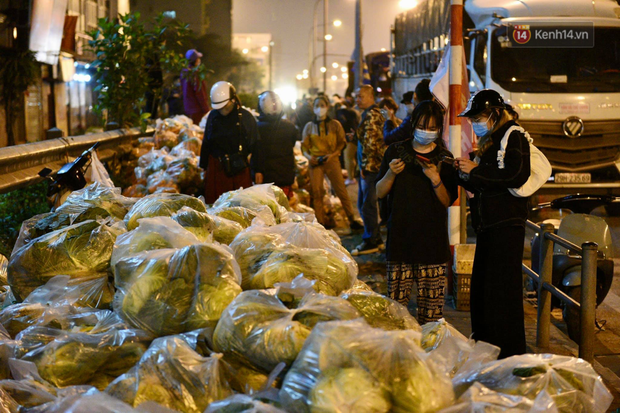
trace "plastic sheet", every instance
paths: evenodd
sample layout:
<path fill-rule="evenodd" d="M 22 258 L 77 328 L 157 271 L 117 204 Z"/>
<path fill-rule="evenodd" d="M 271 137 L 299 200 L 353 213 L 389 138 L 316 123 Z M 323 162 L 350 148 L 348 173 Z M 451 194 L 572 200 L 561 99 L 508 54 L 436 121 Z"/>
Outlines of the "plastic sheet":
<path fill-rule="evenodd" d="M 123 224 L 110 226 L 108 219 L 100 222 L 88 220 L 83 222 L 54 231 L 37 238 L 15 251 L 11 256 L 8 268 L 8 281 L 17 299 L 23 299 L 31 293 L 35 288 L 44 284 L 56 275 L 67 275 L 73 278 L 92 276 L 98 273 L 106 273 L 109 267 L 112 250 L 116 237 L 125 231 Z"/>
<path fill-rule="evenodd" d="M 114 309 L 133 326 L 149 331 L 158 336 L 174 334 L 206 327 L 214 327 L 228 304 L 242 291 L 239 285 L 241 280 L 239 267 L 228 247 L 216 244 L 197 244 L 178 249 L 164 249 L 149 251 L 120 259 L 115 266 L 115 284 L 118 290 L 114 302 Z"/>
<path fill-rule="evenodd" d="M 217 225 L 215 219 L 207 213 L 197 211 L 188 207 L 184 207 L 176 213 L 172 215 L 172 219 L 188 231 L 192 233 L 202 242 L 207 242 L 212 238 L 211 235 L 216 229 Z"/>
<path fill-rule="evenodd" d="M 316 324 L 321 321 L 353 319 L 359 317 L 359 313 L 351 305 L 341 298 L 312 293 L 305 296 L 296 309 L 289 309 L 275 296 L 262 291 L 245 291 L 236 298 L 223 313 L 214 333 L 214 344 L 217 351 L 234 354 L 246 360 L 251 364 L 270 373 L 281 361 L 289 365 L 294 361 L 308 336 Z"/>
<path fill-rule="evenodd" d="M 289 282 L 302 273 L 306 279 L 316 280 L 315 289 L 326 294 L 335 296 L 352 287 L 357 278 L 358 266 L 339 241 L 320 225 L 302 222 L 303 223 L 285 223 L 270 227 L 264 226 L 253 226 L 240 233 L 231 245 L 241 269 L 243 277 L 242 288 L 247 289 L 259 289 L 272 287 L 279 282 Z"/>
<path fill-rule="evenodd" d="M 171 216 L 185 206 L 189 207 L 200 212 L 206 212 L 206 208 L 203 202 L 198 199 L 188 195 L 178 194 L 168 194 L 164 193 L 160 194 L 154 194 L 138 200 L 125 217 L 125 222 L 129 231 L 138 227 L 138 219 L 145 218 L 160 216 Z"/>
<path fill-rule="evenodd" d="M 188 343 L 178 336 L 170 336 L 155 340 L 143 356 L 137 365 L 128 372 L 111 383 L 105 392 L 135 407 L 146 401 L 152 401 L 174 410 L 193 413 L 201 413 L 214 401 L 225 399 L 233 394 L 234 371 L 222 358 L 218 353 L 210 357 L 204 357 L 195 352 Z"/>
<path fill-rule="evenodd" d="M 471 371 L 463 369 L 453 380 L 455 391 L 458 395 L 463 394 L 475 381 L 494 391 L 511 395 L 519 395 L 534 400 L 543 392 L 548 393 L 555 403 L 559 412 L 602 412 L 607 410 L 614 399 L 590 364 L 582 359 L 549 354 L 524 354 L 485 364 Z"/>
<path fill-rule="evenodd" d="M 367 323 L 373 327 L 388 330 L 402 330 L 409 329 L 417 331 L 423 331 L 415 319 L 403 305 L 385 296 L 373 292 L 361 291 L 342 293 L 341 296 L 356 308 L 364 317 Z"/>
<path fill-rule="evenodd" d="M 329 411 L 364 412 L 434 412 L 451 405 L 454 400 L 452 386 L 447 376 L 435 370 L 434 365 L 426 362 L 426 355 L 419 346 L 420 333 L 410 330 L 387 331 L 371 328 L 364 320 L 321 322 L 315 327 L 295 362 L 285 377 L 280 394 L 285 410 L 299 412 Z"/>
<path fill-rule="evenodd" d="M 117 238 L 113 248 L 111 260 L 111 266 L 114 267 L 119 260 L 138 253 L 157 249 L 174 248 L 180 248 L 200 243 L 201 241 L 191 232 L 169 217 L 163 216 L 151 218 L 143 218 L 139 220 L 137 228 L 129 232 L 122 234 Z M 195 211 L 185 206 L 181 211 Z"/>
<path fill-rule="evenodd" d="M 50 328 L 34 326 L 22 331 L 17 337 L 19 344 L 16 350 L 16 355 L 19 359 L 33 362 L 36 366 L 41 377 L 55 386 L 62 387 L 88 384 L 103 390 L 111 381 L 131 368 L 140 359 L 153 337 L 141 330 L 120 330 L 112 329 L 105 333 L 91 334 L 81 332 L 77 333 Z"/>

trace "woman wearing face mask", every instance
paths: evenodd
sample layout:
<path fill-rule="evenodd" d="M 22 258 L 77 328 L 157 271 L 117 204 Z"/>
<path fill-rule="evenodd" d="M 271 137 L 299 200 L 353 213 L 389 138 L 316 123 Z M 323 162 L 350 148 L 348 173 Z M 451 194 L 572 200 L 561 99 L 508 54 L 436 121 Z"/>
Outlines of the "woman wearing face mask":
<path fill-rule="evenodd" d="M 457 199 L 458 191 L 456 171 L 450 163 L 441 161 L 445 157 L 452 157 L 442 140 L 444 110 L 434 101 L 425 101 L 418 104 L 412 114 L 413 138 L 390 145 L 384 155 L 376 186 L 378 199 L 388 197 L 389 211 L 387 246 L 386 250 L 388 291 L 391 298 L 407 307 L 414 280 L 417 284 L 418 321 L 422 324 L 442 318 L 447 267 L 451 257 L 449 246 L 447 222 L 447 208 Z"/>
<path fill-rule="evenodd" d="M 459 158 L 457 162 L 463 187 L 475 194 L 470 201 L 472 223 L 477 234 L 476 248 L 471 285 L 471 317 L 473 337 L 501 347 L 500 358 L 524 353 L 526 349 L 522 291 L 522 265 L 525 229 L 525 222 L 528 213 L 527 198 L 514 197 L 508 189 L 521 187 L 530 176 L 530 156 L 529 143 L 523 133 L 515 130 L 509 133 L 506 148 L 502 154 L 500 143 L 510 127 L 517 124 L 506 109 L 502 98 L 496 91 L 488 89 L 480 91 L 470 99 L 466 108 L 459 116 L 467 117 L 472 123 L 474 131 L 480 139 L 477 151 L 471 155 L 474 159 Z"/>
<path fill-rule="evenodd" d="M 307 123 L 302 132 L 302 149 L 310 164 L 309 172 L 313 204 L 317 220 L 322 224 L 326 224 L 323 201 L 325 195 L 324 182 L 325 174 L 329 180 L 333 189 L 341 202 L 352 229 L 360 229 L 364 227 L 355 219 L 353 208 L 343 178 L 339 157 L 346 144 L 345 133 L 343 128 L 337 120 L 330 119 L 327 115 L 330 104 L 329 99 L 325 96 L 319 96 L 314 101 L 315 120 Z"/>

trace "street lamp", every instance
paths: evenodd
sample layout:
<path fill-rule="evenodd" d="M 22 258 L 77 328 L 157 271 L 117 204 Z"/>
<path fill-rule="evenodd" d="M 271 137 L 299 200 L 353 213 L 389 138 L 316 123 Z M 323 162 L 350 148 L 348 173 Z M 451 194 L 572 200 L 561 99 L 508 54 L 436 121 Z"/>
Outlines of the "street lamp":
<path fill-rule="evenodd" d="M 339 78 L 335 75 L 334 75 L 330 78 L 334 81 L 335 81 Z"/>
<path fill-rule="evenodd" d="M 336 69 L 340 66 L 339 65 L 337 62 L 334 62 L 332 65 L 333 68 Z"/>
<path fill-rule="evenodd" d="M 265 53 L 269 51 L 269 47 L 267 46 L 263 46 L 261 49 L 261 51 Z"/>
<path fill-rule="evenodd" d="M 348 77 L 348 73 L 342 73 L 342 78 L 344 79 L 348 79 L 349 75 Z"/>
<path fill-rule="evenodd" d="M 411 9 L 416 7 L 417 5 L 417 1 L 413 0 L 400 0 L 399 5 L 401 8 L 406 9 Z"/>
<path fill-rule="evenodd" d="M 341 66 L 341 70 L 342 72 L 346 72 L 348 71 L 347 67 L 343 66 L 342 68 Z"/>
<path fill-rule="evenodd" d="M 243 49 L 242 52 L 244 54 L 248 54 L 249 52 L 250 51 L 246 48 L 247 49 Z"/>
<path fill-rule="evenodd" d="M 330 41 L 334 38 L 333 37 L 331 34 L 326 34 L 324 37 L 324 38 L 326 41 Z"/>
<path fill-rule="evenodd" d="M 304 75 L 298 74 L 296 76 L 297 81 L 298 80 L 302 80 L 303 76 Z"/>
<path fill-rule="evenodd" d="M 336 27 L 340 27 L 342 25 L 342 21 L 338 19 L 339 20 L 335 20 L 333 23 L 334 26 Z"/>
<path fill-rule="evenodd" d="M 322 73 L 326 73 L 327 72 L 327 68 L 323 66 L 323 67 L 320 68 L 320 70 Z"/>

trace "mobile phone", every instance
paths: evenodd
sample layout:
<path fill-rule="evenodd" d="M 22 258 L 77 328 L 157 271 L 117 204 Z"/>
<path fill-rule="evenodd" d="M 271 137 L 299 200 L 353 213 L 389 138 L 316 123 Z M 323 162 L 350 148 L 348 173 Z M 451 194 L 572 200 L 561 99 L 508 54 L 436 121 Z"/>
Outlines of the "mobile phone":
<path fill-rule="evenodd" d="M 417 154 L 416 155 L 416 159 L 417 157 L 420 161 L 428 163 L 431 163 L 430 159 L 427 158 L 421 155 Z"/>
<path fill-rule="evenodd" d="M 443 156 L 442 158 L 442 162 L 445 162 L 453 166 L 456 161 L 456 159 L 448 156 Z"/>

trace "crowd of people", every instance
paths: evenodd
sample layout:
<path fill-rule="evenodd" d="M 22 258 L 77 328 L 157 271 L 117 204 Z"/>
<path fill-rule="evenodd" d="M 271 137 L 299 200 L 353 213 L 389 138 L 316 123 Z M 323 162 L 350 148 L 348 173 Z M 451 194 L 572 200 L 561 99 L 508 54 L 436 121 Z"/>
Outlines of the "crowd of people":
<path fill-rule="evenodd" d="M 469 201 L 474 229 L 477 233 L 477 246 L 472 277 L 471 304 L 473 338 L 500 346 L 503 357 L 525 352 L 525 340 L 521 291 L 521 267 L 527 199 L 512 196 L 508 190 L 523 185 L 530 175 L 529 143 L 522 132 L 512 129 L 504 152 L 499 144 L 518 117 L 495 90 L 483 90 L 473 96 L 461 115 L 469 119 L 479 140 L 476 150 L 467 157 L 454 159 L 443 141 L 445 108 L 432 97 L 428 79 L 421 81 L 414 90 L 404 94 L 400 103 L 406 107 L 406 117 L 400 119 L 396 116 L 399 106 L 392 97 L 378 98 L 370 85 L 363 86 L 352 95 L 343 98 L 323 94 L 299 101 L 294 112 L 286 112 L 277 94 L 269 90 L 259 95 L 258 120 L 242 105 L 233 84 L 218 81 L 211 89 L 210 104 L 213 110 L 206 112 L 202 103 L 186 103 L 185 108 L 193 118 L 206 116 L 206 126 L 200 161 L 206 172 L 204 195 L 207 203 L 213 203 L 222 193 L 255 184 L 273 182 L 291 197 L 295 183 L 294 146 L 300 141 L 301 150 L 308 160 L 312 202 L 318 222 L 327 226 L 324 209 L 325 177 L 329 182 L 331 190 L 339 198 L 352 230 L 363 230 L 362 242 L 351 251 L 352 256 L 386 251 L 388 293 L 391 298 L 407 306 L 415 283 L 417 290 L 417 317 L 421 324 L 442 318 L 448 266 L 451 259 L 448 231 L 448 209 L 458 197 L 460 185 L 473 195 Z M 347 186 L 356 184 L 358 188 L 357 206 L 361 220 L 357 219 Z M 379 230 L 383 223 L 388 227 L 385 243 Z M 203 96 L 194 91 L 189 93 L 195 101 Z M 193 90 L 191 85 L 184 81 L 183 90 Z M 201 55 L 193 54 L 196 65 Z"/>

